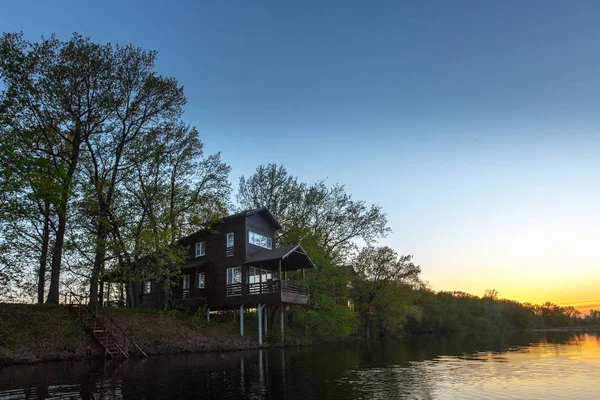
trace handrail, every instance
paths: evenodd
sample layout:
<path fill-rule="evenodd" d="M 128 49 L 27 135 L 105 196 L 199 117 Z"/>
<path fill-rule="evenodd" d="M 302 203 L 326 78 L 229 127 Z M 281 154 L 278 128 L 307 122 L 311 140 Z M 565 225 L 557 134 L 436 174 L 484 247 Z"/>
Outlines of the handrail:
<path fill-rule="evenodd" d="M 122 350 L 123 348 L 126 352 L 126 340 L 127 340 L 133 344 L 147 359 L 147 355 L 127 334 L 105 311 L 100 308 L 100 312 L 103 316 L 104 319 L 108 318 L 108 319 L 112 325 L 114 327 L 118 330 L 123 334 L 123 345 Z M 96 304 L 96 311 L 97 315 L 99 309 L 97 305 Z M 118 346 L 118 343 L 115 339 L 115 342 Z M 111 331 L 111 335 L 112 337 L 112 333 Z"/>
<path fill-rule="evenodd" d="M 64 304 L 83 304 L 87 303 L 88 295 L 80 295 L 72 291 L 64 291 L 66 292 L 59 293 L 59 298 L 64 296 Z M 72 301 L 75 299 L 76 303 Z M 67 295 L 68 297 L 68 302 L 67 299 Z"/>
<path fill-rule="evenodd" d="M 117 346 L 122 353 L 118 356 L 120 357 L 124 352 L 127 356 L 126 350 L 120 346 L 114 336 L 110 330 L 106 328 L 105 322 L 101 321 L 97 314 L 91 311 L 88 306 L 80 303 L 77 305 L 83 306 L 87 312 L 91 315 L 94 320 L 94 323 L 92 327 L 92 332 L 97 339 L 96 331 L 98 327 L 102 327 L 105 333 L 103 346 L 107 349 L 108 345 L 108 337 L 110 337 Z M 96 308 L 97 310 L 97 305 Z"/>

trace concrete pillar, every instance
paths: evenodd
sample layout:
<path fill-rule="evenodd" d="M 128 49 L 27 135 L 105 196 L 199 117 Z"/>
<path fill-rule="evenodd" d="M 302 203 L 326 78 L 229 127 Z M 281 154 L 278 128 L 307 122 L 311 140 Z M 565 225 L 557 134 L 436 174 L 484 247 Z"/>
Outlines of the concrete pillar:
<path fill-rule="evenodd" d="M 257 308 L 258 324 L 258 333 L 259 345 L 263 346 L 262 345 L 263 340 L 262 339 L 262 311 L 264 306 L 263 306 L 260 304 L 259 303 Z"/>
<path fill-rule="evenodd" d="M 207 321 L 210 321 L 210 307 L 207 307 Z"/>
<path fill-rule="evenodd" d="M 244 334 L 244 307 L 242 303 L 240 306 L 240 334 L 243 338 Z"/>

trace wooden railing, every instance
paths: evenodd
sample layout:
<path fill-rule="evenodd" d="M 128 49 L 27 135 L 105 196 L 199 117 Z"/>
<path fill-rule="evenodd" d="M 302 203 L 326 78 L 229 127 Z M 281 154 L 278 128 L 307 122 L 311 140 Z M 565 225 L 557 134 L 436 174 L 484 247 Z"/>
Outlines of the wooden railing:
<path fill-rule="evenodd" d="M 305 286 L 300 285 L 292 283 L 288 281 L 283 280 L 282 282 L 281 280 L 281 291 L 303 295 L 308 295 L 308 288 Z"/>
<path fill-rule="evenodd" d="M 235 284 L 228 284 L 226 287 L 226 296 L 234 296 L 241 295 L 243 290 L 243 284 L 241 283 L 237 283 Z"/>
<path fill-rule="evenodd" d="M 226 290 L 226 295 L 229 296 L 241 295 L 242 293 L 250 295 L 284 292 L 302 295 L 308 295 L 308 289 L 307 287 L 295 284 L 288 281 L 283 281 L 276 280 L 272 281 L 262 282 L 257 283 L 245 284 L 240 283 L 227 285 Z"/>
<path fill-rule="evenodd" d="M 128 344 L 132 345 L 136 348 L 138 352 L 146 357 L 148 357 L 146 354 L 130 337 L 101 307 L 96 306 L 94 314 L 97 319 L 99 319 L 106 329 L 111 335 L 115 341 L 115 342 L 128 356 Z"/>
<path fill-rule="evenodd" d="M 278 292 L 280 291 L 280 285 L 279 281 L 273 281 L 269 282 L 253 283 L 247 285 L 248 287 L 248 294 L 254 295 L 255 294 L 267 293 Z"/>
<path fill-rule="evenodd" d="M 149 357 L 116 322 L 98 305 L 92 308 L 85 303 L 87 296 L 81 296 L 71 292 L 70 295 L 65 297 L 69 299 L 71 309 L 81 318 L 91 331 L 94 336 L 112 357 L 123 357 L 128 358 L 129 354 L 127 349 L 129 345 L 133 345 L 142 356 Z"/>
<path fill-rule="evenodd" d="M 86 294 L 84 295 L 75 293 L 71 291 L 67 291 L 59 294 L 59 300 L 63 298 L 63 304 L 87 304 L 88 302 L 88 295 Z"/>

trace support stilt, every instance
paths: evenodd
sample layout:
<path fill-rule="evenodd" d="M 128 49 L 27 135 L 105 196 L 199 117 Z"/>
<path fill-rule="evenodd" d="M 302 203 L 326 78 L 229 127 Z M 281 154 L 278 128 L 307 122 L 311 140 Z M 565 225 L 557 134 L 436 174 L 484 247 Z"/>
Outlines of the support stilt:
<path fill-rule="evenodd" d="M 257 312 L 258 320 L 258 331 L 259 345 L 263 346 L 262 345 L 263 343 L 262 332 L 262 325 L 263 325 L 262 321 L 262 317 L 263 311 L 265 307 L 265 304 L 258 304 Z"/>
<path fill-rule="evenodd" d="M 210 307 L 207 307 L 207 321 L 210 321 Z"/>
<path fill-rule="evenodd" d="M 244 307 L 242 303 L 240 306 L 240 334 L 243 338 L 244 334 Z"/>

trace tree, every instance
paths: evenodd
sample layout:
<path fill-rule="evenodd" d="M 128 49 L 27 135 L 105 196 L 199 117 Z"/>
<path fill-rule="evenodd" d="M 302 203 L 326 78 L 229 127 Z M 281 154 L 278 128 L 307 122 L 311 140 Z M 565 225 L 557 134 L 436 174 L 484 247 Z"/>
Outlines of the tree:
<path fill-rule="evenodd" d="M 336 184 L 329 187 L 322 181 L 309 186 L 300 182 L 282 167 L 275 164 L 260 166 L 250 178 L 241 177 L 237 199 L 241 208 L 246 209 L 267 206 L 273 214 L 284 225 L 283 242 L 290 242 L 284 238 L 290 232 L 299 229 L 318 241 L 319 245 L 325 250 L 325 254 L 337 263 L 342 263 L 348 259 L 351 252 L 358 248 L 357 241 L 362 241 L 369 244 L 391 232 L 387 225 L 387 218 L 380 207 L 373 205 L 369 207 L 364 201 L 355 201 L 345 190 L 343 185 Z M 294 235 L 302 242 L 303 237 L 298 235 Z"/>
<path fill-rule="evenodd" d="M 354 273 L 352 295 L 355 309 L 363 322 L 366 336 L 370 338 L 374 322 L 377 322 L 381 332 L 385 332 L 386 328 L 391 325 L 400 328 L 410 311 L 408 300 L 410 293 L 410 289 L 420 284 L 419 276 L 421 269 L 412 263 L 412 255 L 398 256 L 396 252 L 388 247 L 365 247 L 352 262 L 352 269 Z"/>
<path fill-rule="evenodd" d="M 247 209 L 251 209 L 265 206 L 279 221 L 284 226 L 295 225 L 298 221 L 299 207 L 303 201 L 306 190 L 306 184 L 298 182 L 297 178 L 290 175 L 284 167 L 273 163 L 266 165 L 259 165 L 253 175 L 247 178 L 243 176 L 240 179 L 238 192 L 236 198 L 241 208 Z"/>
<path fill-rule="evenodd" d="M 133 154 L 144 159 L 134 163 L 135 171 L 124 178 L 123 189 L 126 194 L 120 198 L 110 218 L 112 236 L 115 247 L 113 251 L 117 256 L 117 272 L 130 281 L 139 281 L 145 279 L 156 279 L 168 293 L 170 284 L 178 272 L 177 266 L 182 262 L 180 251 L 174 246 L 177 239 L 200 229 L 209 227 L 211 223 L 227 214 L 227 200 L 231 190 L 228 181 L 230 167 L 223 163 L 219 153 L 204 157 L 202 144 L 196 130 L 183 125 L 164 127 L 155 132 L 156 137 L 142 142 Z M 144 255 L 151 255 L 155 262 L 154 266 L 140 262 Z M 132 304 L 133 287 L 128 286 L 128 302 Z"/>
<path fill-rule="evenodd" d="M 93 135 L 100 131 L 106 117 L 106 107 L 110 101 L 111 73 L 107 59 L 109 47 L 97 45 L 76 34 L 69 42 L 61 42 L 53 36 L 38 43 L 27 42 L 21 34 L 4 34 L 0 42 L 0 75 L 6 88 L 1 95 L 3 105 L 0 116 L 3 124 L 26 141 L 29 135 L 34 135 L 43 145 L 36 149 L 51 161 L 48 172 L 55 177 L 58 183 L 53 206 L 57 221 L 51 264 L 51 279 L 47 302 L 57 303 L 63 250 L 67 228 L 67 217 L 76 182 L 76 175 L 81 158 L 83 144 Z"/>
<path fill-rule="evenodd" d="M 0 246 L 13 248 L 27 237 L 30 253 L 39 255 L 38 299 L 43 298 L 46 262 L 50 258 L 51 279 L 47 302 L 58 302 L 58 287 L 73 279 L 82 284 L 89 284 L 90 302 L 94 305 L 102 296 L 101 280 L 107 265 L 132 272 L 135 261 L 145 254 L 163 254 L 170 269 L 176 270 L 177 255 L 170 250 L 176 239 L 190 233 L 226 212 L 231 187 L 227 181 L 229 167 L 222 162 L 219 154 L 205 156 L 198 132 L 181 121 L 186 100 L 182 88 L 174 78 L 160 76 L 155 71 L 156 54 L 133 46 L 99 45 L 75 33 L 69 41 L 61 41 L 53 36 L 37 43 L 26 41 L 21 33 L 3 35 L 0 41 L 0 77 L 5 88 L 0 94 L 0 132 L 2 136 L 0 155 L 3 193 L 7 200 L 0 210 L 1 235 Z M 17 282 L 14 264 L 26 262 L 27 258 L 9 252 L 2 255 L 2 279 Z M 66 280 L 61 274 L 65 267 L 70 276 Z"/>

